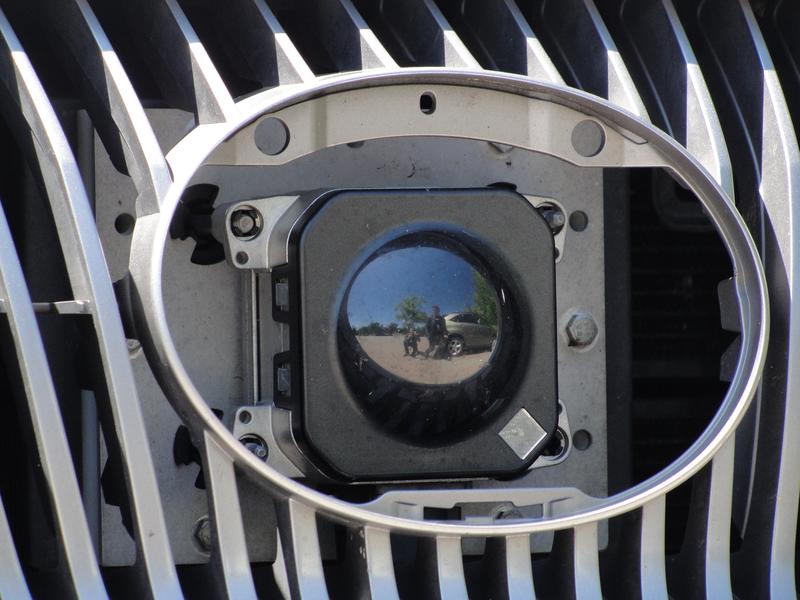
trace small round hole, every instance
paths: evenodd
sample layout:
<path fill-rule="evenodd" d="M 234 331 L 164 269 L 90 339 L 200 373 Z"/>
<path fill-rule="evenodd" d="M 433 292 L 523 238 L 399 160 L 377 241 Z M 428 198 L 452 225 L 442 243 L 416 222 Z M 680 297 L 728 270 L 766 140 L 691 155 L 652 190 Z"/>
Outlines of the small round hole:
<path fill-rule="evenodd" d="M 427 114 L 433 114 L 436 109 L 436 100 L 435 95 L 431 92 L 424 92 L 420 97 L 419 102 L 419 106 L 422 113 Z"/>
<path fill-rule="evenodd" d="M 135 223 L 135 219 L 132 215 L 127 213 L 120 214 L 115 220 L 114 225 L 115 229 L 119 234 L 124 235 L 129 235 L 132 233 Z"/>
<path fill-rule="evenodd" d="M 572 442 L 574 446 L 577 450 L 583 451 L 589 448 L 592 442 L 592 435 L 587 431 L 582 429 L 575 432 L 572 437 Z"/>
<path fill-rule="evenodd" d="M 244 410 L 239 413 L 239 421 L 244 424 L 249 424 L 252 420 L 252 414 L 248 411 Z"/>
<path fill-rule="evenodd" d="M 577 232 L 582 232 L 587 228 L 589 221 L 588 217 L 586 213 L 582 211 L 575 211 L 570 214 L 569 220 L 569 224 L 572 229 Z"/>
<path fill-rule="evenodd" d="M 247 263 L 249 259 L 249 257 L 247 253 L 243 251 L 241 251 L 236 253 L 235 258 L 237 264 L 243 265 Z"/>

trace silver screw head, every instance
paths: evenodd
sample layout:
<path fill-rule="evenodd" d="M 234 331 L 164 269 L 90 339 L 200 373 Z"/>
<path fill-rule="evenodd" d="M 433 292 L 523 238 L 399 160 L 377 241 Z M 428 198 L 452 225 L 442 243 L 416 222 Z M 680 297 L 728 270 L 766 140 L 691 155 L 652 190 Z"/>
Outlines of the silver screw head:
<path fill-rule="evenodd" d="M 231 215 L 230 224 L 232 233 L 239 238 L 250 238 L 254 237 L 260 233 L 261 227 L 261 216 L 259 212 L 252 208 L 242 208 L 234 211 Z"/>
<path fill-rule="evenodd" d="M 266 461 L 269 452 L 265 441 L 258 436 L 249 434 L 240 438 L 241 443 L 253 454 L 262 461 Z"/>
<path fill-rule="evenodd" d="M 548 203 L 540 206 L 538 210 L 547 223 L 554 235 L 558 234 L 564 227 L 566 223 L 566 217 L 562 210 L 557 206 Z"/>
<path fill-rule="evenodd" d="M 511 503 L 505 503 L 499 505 L 494 508 L 494 518 L 498 520 L 513 519 L 520 519 L 524 517 L 520 509 Z"/>
<path fill-rule="evenodd" d="M 599 332 L 597 324 L 590 314 L 583 312 L 579 312 L 572 316 L 569 320 L 566 327 L 566 331 L 568 339 L 568 344 L 570 347 L 585 348 L 594 342 Z"/>

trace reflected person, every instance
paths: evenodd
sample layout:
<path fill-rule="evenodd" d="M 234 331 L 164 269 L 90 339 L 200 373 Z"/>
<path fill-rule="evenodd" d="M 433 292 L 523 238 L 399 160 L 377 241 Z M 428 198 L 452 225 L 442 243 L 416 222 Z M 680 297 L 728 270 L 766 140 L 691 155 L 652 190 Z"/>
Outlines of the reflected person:
<path fill-rule="evenodd" d="M 407 327 L 407 331 L 404 337 L 404 346 L 405 356 L 415 357 L 419 353 L 418 346 L 420 335 L 413 326 L 409 324 Z"/>
<path fill-rule="evenodd" d="M 429 345 L 425 353 L 426 358 L 429 358 L 432 354 L 434 359 L 445 358 L 446 348 L 445 342 L 448 334 L 445 320 L 440 313 L 440 308 L 437 304 L 432 307 L 432 313 L 426 323 L 426 329 Z"/>

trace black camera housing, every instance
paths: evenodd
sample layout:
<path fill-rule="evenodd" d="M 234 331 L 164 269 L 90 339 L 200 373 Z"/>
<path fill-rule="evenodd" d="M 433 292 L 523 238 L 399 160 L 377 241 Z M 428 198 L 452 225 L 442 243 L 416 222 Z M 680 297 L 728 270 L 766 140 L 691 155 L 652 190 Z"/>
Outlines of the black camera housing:
<path fill-rule="evenodd" d="M 275 370 L 288 367 L 291 374 L 290 393 L 276 389 L 276 404 L 291 409 L 295 436 L 324 471 L 349 481 L 478 477 L 509 477 L 527 468 L 544 449 L 557 424 L 557 374 L 554 243 L 551 229 L 527 199 L 514 191 L 498 188 L 477 189 L 395 190 L 349 190 L 320 193 L 291 228 L 288 239 L 288 266 L 273 271 L 273 281 L 289 283 L 289 307 L 273 306 L 273 318 L 289 323 L 291 351 L 275 356 Z M 501 327 L 513 326 L 513 335 L 500 336 L 491 366 L 471 388 L 481 387 L 482 407 L 455 432 L 446 432 L 432 439 L 414 438 L 385 426 L 376 412 L 369 409 L 353 376 L 342 323 L 343 305 L 355 275 L 378 249 L 410 237 L 429 234 L 449 239 L 454 245 L 464 247 L 507 299 Z M 524 423 L 533 420 L 537 435 L 526 452 L 514 451 L 508 437 L 525 435 L 524 429 L 515 428 L 522 412 Z M 409 383 L 384 372 L 388 385 L 403 387 L 405 397 L 416 398 L 407 389 Z M 433 390 L 451 403 L 459 401 L 459 390 Z"/>

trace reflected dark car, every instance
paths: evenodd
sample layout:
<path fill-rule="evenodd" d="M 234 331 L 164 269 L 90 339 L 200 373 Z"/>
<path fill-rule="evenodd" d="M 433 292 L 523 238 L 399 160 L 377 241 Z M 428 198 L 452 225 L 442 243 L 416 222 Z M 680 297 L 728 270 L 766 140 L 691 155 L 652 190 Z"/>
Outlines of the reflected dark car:
<path fill-rule="evenodd" d="M 445 319 L 447 323 L 448 337 L 447 347 L 451 356 L 458 356 L 468 351 L 491 349 L 496 336 L 496 327 L 482 323 L 480 318 L 476 313 L 468 312 L 457 312 L 446 315 Z"/>

